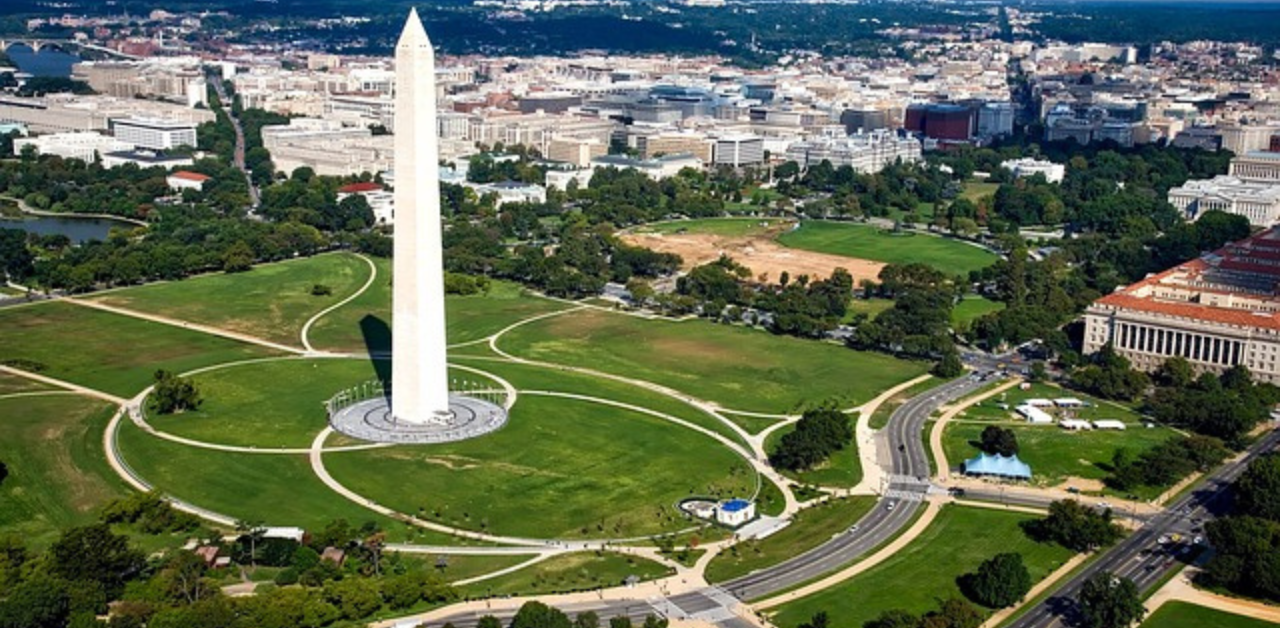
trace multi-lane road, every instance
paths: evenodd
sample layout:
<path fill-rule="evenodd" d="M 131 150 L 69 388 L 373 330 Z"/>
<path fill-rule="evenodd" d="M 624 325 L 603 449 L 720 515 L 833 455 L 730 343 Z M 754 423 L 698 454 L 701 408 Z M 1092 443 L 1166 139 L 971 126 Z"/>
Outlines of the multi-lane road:
<path fill-rule="evenodd" d="M 1248 450 L 1245 456 L 1224 465 L 1208 476 L 1199 488 L 1170 505 L 1166 510 L 1155 516 L 1141 528 L 1069 579 L 1054 595 L 1032 608 L 1011 624 L 1009 628 L 1050 628 L 1071 624 L 1077 613 L 1076 599 L 1084 582 L 1099 572 L 1106 571 L 1133 580 L 1141 591 L 1146 591 L 1159 582 L 1178 566 L 1188 539 L 1192 539 L 1199 534 L 1200 523 L 1221 513 L 1225 506 L 1223 498 L 1227 489 L 1254 458 L 1266 452 L 1275 450 L 1280 442 L 1280 430 L 1271 430 Z M 1176 534 L 1182 537 L 1183 543 L 1160 543 L 1161 538 L 1168 539 Z"/>

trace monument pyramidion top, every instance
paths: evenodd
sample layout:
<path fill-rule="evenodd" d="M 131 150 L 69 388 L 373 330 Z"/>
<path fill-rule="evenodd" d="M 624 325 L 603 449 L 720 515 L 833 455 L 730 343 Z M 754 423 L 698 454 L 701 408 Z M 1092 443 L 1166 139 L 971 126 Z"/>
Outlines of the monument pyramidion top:
<path fill-rule="evenodd" d="M 397 44 L 397 48 L 424 48 L 428 51 L 431 51 L 432 45 L 415 7 L 411 9 Z"/>

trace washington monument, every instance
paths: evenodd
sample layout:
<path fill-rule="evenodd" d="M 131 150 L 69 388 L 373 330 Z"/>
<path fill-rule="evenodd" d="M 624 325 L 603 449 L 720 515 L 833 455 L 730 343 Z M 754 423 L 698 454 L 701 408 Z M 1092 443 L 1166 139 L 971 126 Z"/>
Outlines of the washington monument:
<path fill-rule="evenodd" d="M 392 415 L 395 421 L 416 424 L 444 422 L 451 416 L 447 367 L 440 196 L 439 191 L 435 67 L 433 48 L 415 8 L 410 13 L 396 47 L 395 153 L 394 162 L 395 186 L 393 310 L 392 347 Z"/>

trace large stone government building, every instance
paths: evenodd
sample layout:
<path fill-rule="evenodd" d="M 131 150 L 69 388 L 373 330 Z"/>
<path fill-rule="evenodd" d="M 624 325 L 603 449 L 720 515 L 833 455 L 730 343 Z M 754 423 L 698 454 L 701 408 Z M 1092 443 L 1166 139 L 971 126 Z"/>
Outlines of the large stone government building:
<path fill-rule="evenodd" d="M 1097 300 L 1085 312 L 1084 353 L 1093 353 L 1108 343 L 1140 370 L 1153 371 L 1171 356 L 1183 356 L 1199 371 L 1220 372 L 1238 364 L 1248 367 L 1258 381 L 1280 383 L 1280 251 L 1280 226 L 1144 279 Z"/>

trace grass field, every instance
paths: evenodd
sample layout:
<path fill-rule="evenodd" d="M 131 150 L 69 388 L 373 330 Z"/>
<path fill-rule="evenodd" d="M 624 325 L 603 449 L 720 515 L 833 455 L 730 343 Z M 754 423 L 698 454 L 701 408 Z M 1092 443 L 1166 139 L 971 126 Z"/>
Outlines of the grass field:
<path fill-rule="evenodd" d="M 869 319 L 873 320 L 883 311 L 893 308 L 895 302 L 891 299 L 880 298 L 864 299 L 857 298 L 851 301 L 845 318 L 843 322 L 851 322 L 857 314 L 866 314 Z"/>
<path fill-rule="evenodd" d="M 368 359 L 284 359 L 234 366 L 193 376 L 205 401 L 198 410 L 170 415 L 148 414 L 148 419 L 157 429 L 193 439 L 220 444 L 269 448 L 309 446 L 317 433 L 328 424 L 323 403 L 340 391 L 379 377 L 374 364 Z M 478 382 L 488 382 L 477 375 L 455 371 L 452 376 Z M 382 362 L 384 370 L 390 362 Z"/>
<path fill-rule="evenodd" d="M 1002 302 L 993 301 L 976 295 L 968 295 L 954 306 L 951 317 L 952 325 L 957 328 L 966 328 L 976 319 L 987 314 L 1003 310 L 1007 306 Z"/>
<path fill-rule="evenodd" d="M 378 277 L 368 290 L 351 302 L 319 319 L 311 328 L 310 337 L 313 346 L 321 349 L 354 352 L 371 348 L 376 351 L 390 351 L 391 301 L 391 261 L 377 257 L 374 261 L 378 269 Z M 484 338 L 515 322 L 539 314 L 564 309 L 566 304 L 531 295 L 517 284 L 494 280 L 487 295 L 459 296 L 446 296 L 447 331 L 449 342 L 455 344 Z"/>
<path fill-rule="evenodd" d="M 599 311 L 583 311 L 557 316 L 518 328 L 501 337 L 499 347 L 520 357 L 585 367 L 659 383 L 734 410 L 776 413 L 790 412 L 804 405 L 834 399 L 843 406 L 856 405 L 899 382 L 926 371 L 927 364 L 903 361 L 877 354 L 852 351 L 844 347 L 700 321 L 675 322 L 646 320 Z"/>
<path fill-rule="evenodd" d="M 793 517 L 792 523 L 781 531 L 761 540 L 740 543 L 720 553 L 709 563 L 706 573 L 707 581 L 717 583 L 733 579 L 755 570 L 776 564 L 816 547 L 829 540 L 836 534 L 844 531 L 873 508 L 875 504 L 875 498 L 866 496 L 836 499 L 801 511 Z"/>
<path fill-rule="evenodd" d="M 778 218 L 718 218 L 713 219 L 678 220 L 648 224 L 641 228 L 642 231 L 665 234 L 689 233 L 694 234 L 707 234 L 734 237 L 756 236 L 764 235 L 777 226 L 790 221 Z"/>
<path fill-rule="evenodd" d="M 519 390 L 550 391 L 586 395 L 639 406 L 676 417 L 708 429 L 745 446 L 745 441 L 732 429 L 716 418 L 680 400 L 627 383 L 589 375 L 516 363 L 468 359 L 458 355 L 453 362 L 474 367 L 506 380 Z M 739 419 L 743 417 L 729 416 L 727 418 Z M 471 374 L 464 374 L 469 378 L 476 378 Z"/>
<path fill-rule="evenodd" d="M 994 196 L 999 188 L 999 183 L 994 183 L 982 182 L 975 180 L 970 180 L 965 183 L 960 196 L 967 199 L 976 204 L 977 204 L 985 197 Z"/>
<path fill-rule="evenodd" d="M 0 372 L 0 395 L 5 395 L 38 391 L 51 389 L 51 387 L 39 382 L 23 377 L 2 372 Z"/>
<path fill-rule="evenodd" d="M 256 266 L 245 273 L 204 275 L 180 281 L 157 283 L 105 293 L 89 299 L 112 305 L 167 317 L 230 330 L 288 345 L 301 346 L 300 333 L 302 326 L 311 316 L 353 294 L 368 278 L 370 270 L 364 261 L 350 253 L 337 253 Z M 328 286 L 332 291 L 330 295 L 316 296 L 310 293 L 316 284 Z"/>
<path fill-rule="evenodd" d="M 783 605 L 772 619 L 775 624 L 784 628 L 794 628 L 819 611 L 826 611 L 843 626 L 860 626 L 886 610 L 900 609 L 919 614 L 936 608 L 938 599 L 962 596 L 956 583 L 957 577 L 977 569 L 982 561 L 1002 552 L 1021 553 L 1033 581 L 1039 581 L 1070 558 L 1070 552 L 1060 546 L 1036 543 L 1028 538 L 1018 525 L 1032 516 L 987 509 L 946 506 L 921 536 L 890 558 L 851 579 L 817 593 Z"/>
<path fill-rule="evenodd" d="M 40 374 L 65 380 L 119 396 L 132 396 L 152 383 L 155 369 L 182 372 L 209 365 L 271 355 L 270 350 L 209 335 L 60 302 L 49 302 L 31 306 L 0 310 L 0 346 L 4 347 L 3 361 L 29 369 L 32 363 L 41 366 Z"/>
<path fill-rule="evenodd" d="M 0 457 L 10 473 L 0 486 L 0 533 L 21 536 L 29 546 L 42 547 L 55 539 L 63 528 L 90 522 L 95 519 L 97 509 L 108 501 L 126 494 L 124 486 L 107 464 L 101 445 L 102 432 L 115 408 L 104 402 L 76 395 L 54 394 L 0 400 Z"/>
<path fill-rule="evenodd" d="M 1128 417 L 1112 411 L 1107 417 L 1125 419 L 1129 428 L 1122 431 L 1105 430 L 1069 431 L 1054 425 L 1032 425 L 1025 423 L 1009 423 L 1002 425 L 1013 430 L 1019 442 L 1019 457 L 1031 466 L 1035 483 L 1041 485 L 1056 485 L 1071 477 L 1099 480 L 1106 476 L 1116 449 L 1124 447 L 1137 454 L 1177 435 L 1174 431 L 1163 427 L 1147 428 Z M 981 432 L 990 422 L 952 422 L 945 428 L 943 442 L 949 464 L 954 468 L 980 451 L 971 443 L 979 441 Z"/>
<path fill-rule="evenodd" d="M 860 224 L 816 221 L 804 221 L 800 228 L 781 235 L 777 241 L 789 247 L 876 261 L 901 264 L 916 262 L 925 263 L 950 274 L 967 276 L 969 271 L 984 268 L 999 259 L 993 254 L 965 243 L 940 237 L 911 233 L 893 234 L 879 228 Z"/>
<path fill-rule="evenodd" d="M 1164 604 L 1141 624 L 1141 628 L 1275 628 L 1278 624 L 1179 601 L 1169 601 Z"/>
<path fill-rule="evenodd" d="M 579 537 L 629 537 L 677 530 L 691 525 L 675 508 L 676 501 L 693 495 L 741 496 L 753 493 L 757 475 L 737 456 L 713 440 L 666 421 L 627 411 L 581 401 L 525 396 L 514 406 L 509 423 L 501 430 L 480 439 L 440 445 L 392 448 L 327 454 L 324 461 L 334 477 L 353 490 L 398 510 L 455 526 L 501 534 L 550 538 Z"/>
<path fill-rule="evenodd" d="M 856 441 L 850 443 L 846 448 L 833 454 L 827 461 L 813 469 L 798 472 L 780 471 L 785 475 L 803 483 L 820 486 L 846 488 L 855 486 L 863 477 Z M 776 430 L 766 439 L 765 451 L 771 455 L 778 446 L 783 436 L 795 430 L 794 424 Z M 849 419 L 851 424 L 858 418 L 855 413 Z"/>
<path fill-rule="evenodd" d="M 336 519 L 342 518 L 357 526 L 369 521 L 377 522 L 393 540 L 415 539 L 425 543 L 460 544 L 464 543 L 446 535 L 415 530 L 411 535 L 408 526 L 377 514 L 345 499 L 328 489 L 312 472 L 306 455 L 241 454 L 213 451 L 170 442 L 149 435 L 126 420 L 119 428 L 119 448 L 129 466 L 163 492 L 182 500 L 239 519 L 259 519 L 269 526 L 297 526 L 312 530 L 319 529 Z"/>
<path fill-rule="evenodd" d="M 651 580 L 669 575 L 672 570 L 651 560 L 609 552 L 578 552 L 553 557 L 518 571 L 462 587 L 462 594 L 474 597 L 542 595 L 546 594 L 589 590 L 619 586 L 630 576 L 634 575 L 643 580 Z M 601 617 L 607 623 L 608 617 Z"/>

